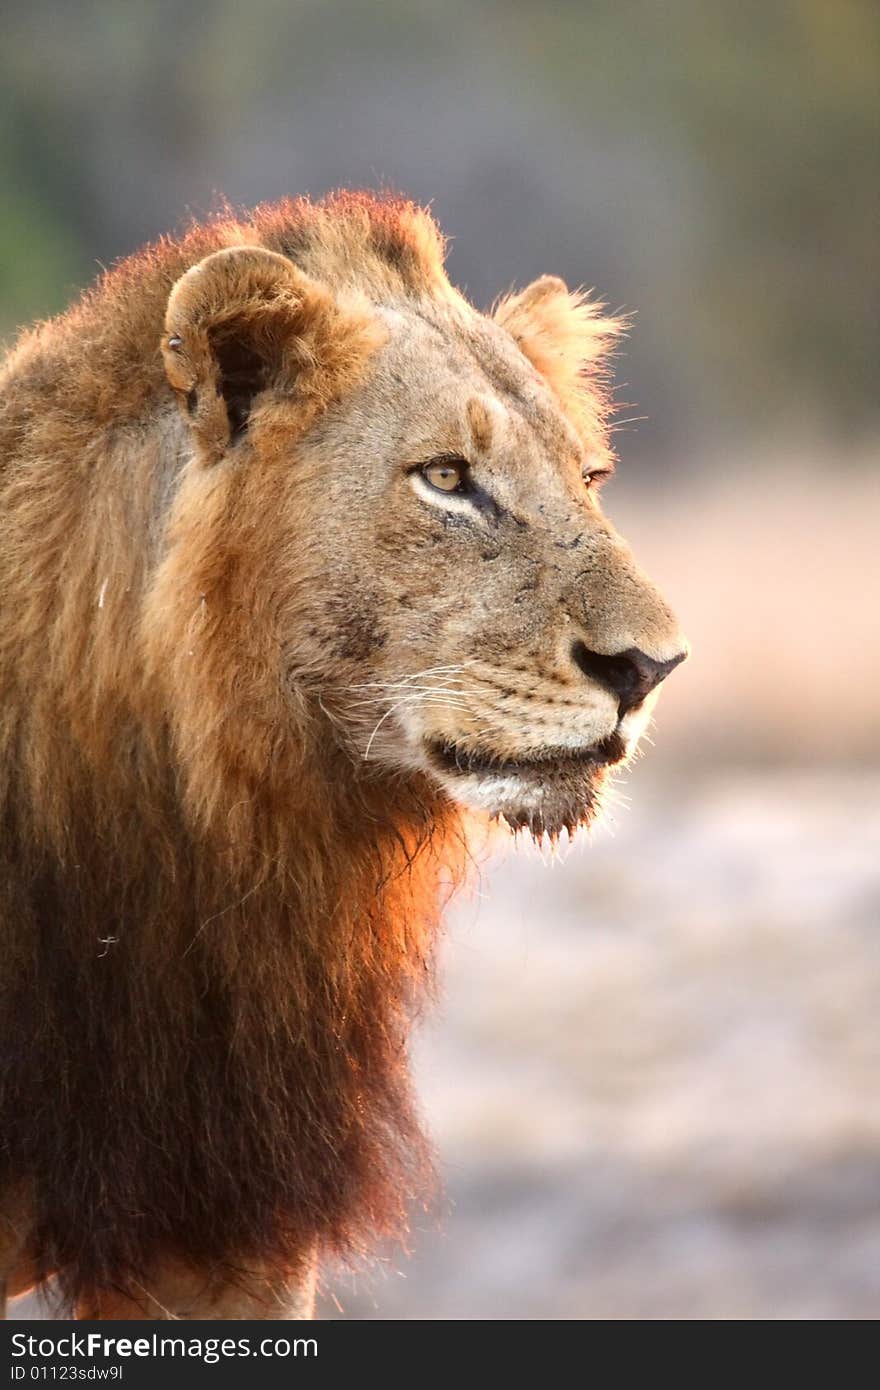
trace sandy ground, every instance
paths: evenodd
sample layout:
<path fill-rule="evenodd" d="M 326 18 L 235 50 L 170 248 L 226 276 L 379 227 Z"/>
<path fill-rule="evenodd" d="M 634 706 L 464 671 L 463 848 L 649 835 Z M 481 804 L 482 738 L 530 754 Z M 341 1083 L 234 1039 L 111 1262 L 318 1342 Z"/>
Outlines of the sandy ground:
<path fill-rule="evenodd" d="M 385 1275 L 330 1284 L 345 1316 L 391 1318 L 872 1318 L 880 1315 L 880 851 L 880 775 L 775 772 L 716 774 L 692 784 L 652 781 L 641 768 L 630 776 L 631 809 L 618 809 L 612 826 L 549 867 L 535 851 L 509 854 L 484 875 L 481 900 L 457 908 L 448 947 L 443 1011 L 424 1031 L 417 1050 L 421 1092 L 438 1148 L 448 1198 L 440 1229 L 421 1221 L 411 1260 L 392 1260 Z M 329 1299 L 323 1316 L 341 1315 Z"/>
<path fill-rule="evenodd" d="M 629 776 L 630 809 L 621 804 L 609 825 L 552 865 L 531 847 L 506 854 L 485 868 L 478 894 L 455 907 L 445 953 L 443 1002 L 417 1041 L 417 1070 L 425 1114 L 436 1141 L 447 1198 L 441 1214 L 414 1221 L 413 1250 L 356 1277 L 328 1272 L 321 1316 L 394 1319 L 874 1318 L 880 1315 L 880 1031 L 880 773 L 762 771 L 654 776 L 644 763 Z M 33 1304 L 19 1302 L 12 1315 L 33 1316 Z"/>

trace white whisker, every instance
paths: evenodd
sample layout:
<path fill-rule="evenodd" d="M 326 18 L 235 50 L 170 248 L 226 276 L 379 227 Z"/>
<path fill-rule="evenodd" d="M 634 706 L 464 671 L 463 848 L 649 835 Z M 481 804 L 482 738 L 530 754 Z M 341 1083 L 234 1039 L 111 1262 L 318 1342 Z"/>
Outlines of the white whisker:
<path fill-rule="evenodd" d="M 462 702 L 463 698 L 463 691 L 441 687 L 420 687 L 401 697 L 402 700 L 415 700 L 435 696 L 447 697 Z M 386 696 L 378 695 L 351 702 L 350 708 L 357 708 L 384 703 Z"/>
<path fill-rule="evenodd" d="M 351 691 L 374 689 L 393 689 L 410 686 L 415 682 L 430 676 L 454 676 L 472 662 L 466 662 L 448 666 L 437 666 L 414 672 L 392 680 L 382 680 L 353 684 L 344 689 Z"/>
<path fill-rule="evenodd" d="M 372 730 L 363 754 L 363 759 L 368 760 L 373 743 L 379 730 L 388 718 L 403 706 L 419 703 L 424 705 L 431 704 L 444 708 L 455 709 L 467 714 L 468 708 L 466 704 L 443 697 L 438 699 L 429 692 L 428 694 L 417 694 L 405 696 L 393 703 L 381 716 Z"/>

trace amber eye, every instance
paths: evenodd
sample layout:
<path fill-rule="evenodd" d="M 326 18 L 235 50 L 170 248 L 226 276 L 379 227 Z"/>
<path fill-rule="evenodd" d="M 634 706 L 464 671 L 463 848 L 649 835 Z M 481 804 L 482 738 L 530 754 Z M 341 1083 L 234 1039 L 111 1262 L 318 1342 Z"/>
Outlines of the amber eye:
<path fill-rule="evenodd" d="M 462 490 L 465 482 L 467 471 L 467 465 L 464 460 L 453 458 L 437 458 L 422 465 L 420 472 L 429 484 L 440 491 L 451 492 Z"/>

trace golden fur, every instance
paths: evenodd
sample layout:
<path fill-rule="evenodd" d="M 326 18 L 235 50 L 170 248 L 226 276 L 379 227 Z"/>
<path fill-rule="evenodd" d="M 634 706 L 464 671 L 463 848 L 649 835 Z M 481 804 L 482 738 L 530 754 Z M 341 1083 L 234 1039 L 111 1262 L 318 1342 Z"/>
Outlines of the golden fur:
<path fill-rule="evenodd" d="M 0 934 L 0 1194 L 13 1231 L 0 1257 L 21 1282 L 59 1274 L 66 1296 L 93 1312 L 155 1285 L 161 1267 L 201 1272 L 215 1291 L 258 1276 L 268 1289 L 299 1277 L 315 1246 L 345 1252 L 403 1227 L 408 1200 L 422 1189 L 427 1157 L 408 1093 L 407 1027 L 429 980 L 440 890 L 462 872 L 461 802 L 552 833 L 592 815 L 604 769 L 578 763 L 571 749 L 632 745 L 648 705 L 619 720 L 616 699 L 572 664 L 573 635 L 600 653 L 639 649 L 664 662 L 682 646 L 672 616 L 583 486 L 581 470 L 608 466 L 603 358 L 618 326 L 549 277 L 499 305 L 495 320 L 477 314 L 445 280 L 442 239 L 427 214 L 402 201 L 346 193 L 316 206 L 301 200 L 219 219 L 122 263 L 67 313 L 24 336 L 6 363 L 0 393 Z M 418 470 L 423 459 L 466 456 L 492 500 L 435 496 Z M 454 748 L 465 770 L 436 767 L 431 750 Z"/>

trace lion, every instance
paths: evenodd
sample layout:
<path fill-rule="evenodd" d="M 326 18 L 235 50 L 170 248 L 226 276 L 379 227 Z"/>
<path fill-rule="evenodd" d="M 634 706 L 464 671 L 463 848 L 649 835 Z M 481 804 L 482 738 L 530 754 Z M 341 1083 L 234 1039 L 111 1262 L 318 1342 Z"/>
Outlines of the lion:
<path fill-rule="evenodd" d="M 631 756 L 663 680 L 687 652 L 675 618 L 600 508 L 599 488 L 610 472 L 608 360 L 623 325 L 590 297 L 547 275 L 480 314 L 447 280 L 443 240 L 429 213 L 398 197 L 348 193 L 220 215 L 119 264 L 65 314 L 24 334 L 7 359 L 0 394 L 0 866 L 0 1277 L 10 1295 L 53 1279 L 75 1317 L 310 1317 L 316 1252 L 353 1257 L 404 1229 L 408 1206 L 430 1180 L 430 1154 L 414 1112 L 405 1059 L 408 1029 L 429 985 L 442 898 L 462 877 L 473 818 L 553 838 L 595 818 L 610 771 Z"/>

